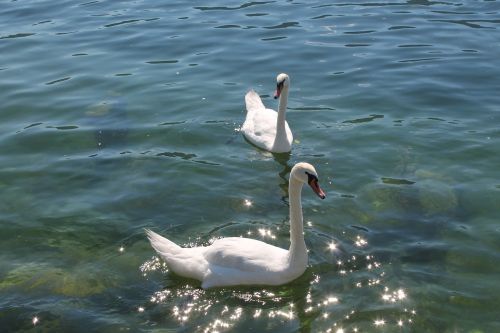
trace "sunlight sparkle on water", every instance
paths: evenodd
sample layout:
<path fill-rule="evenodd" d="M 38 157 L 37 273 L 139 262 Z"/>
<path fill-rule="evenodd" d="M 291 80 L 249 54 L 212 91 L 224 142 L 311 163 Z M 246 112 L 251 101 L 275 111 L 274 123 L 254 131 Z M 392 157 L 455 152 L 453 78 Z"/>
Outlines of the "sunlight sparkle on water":
<path fill-rule="evenodd" d="M 252 201 L 251 201 L 248 199 L 244 199 L 244 205 L 247 207 L 251 207 L 253 205 Z"/>
<path fill-rule="evenodd" d="M 279 311 L 273 310 L 271 310 L 268 315 L 270 319 L 278 316 L 283 318 L 286 319 L 290 320 L 294 318 L 294 314 L 292 310 L 291 309 L 287 312 L 288 311 L 277 310 Z"/>
<path fill-rule="evenodd" d="M 240 318 L 243 310 L 242 309 L 241 307 L 238 307 L 230 317 L 231 320 L 236 320 Z"/>
<path fill-rule="evenodd" d="M 367 241 L 360 236 L 358 235 L 356 238 L 355 245 L 358 247 L 362 247 L 367 245 L 368 243 Z"/>
<path fill-rule="evenodd" d="M 159 270 L 163 273 L 169 272 L 165 263 L 160 261 L 161 260 L 157 257 L 152 257 L 152 259 L 145 262 L 140 266 L 140 269 L 143 274 L 143 276 L 147 276 L 147 273 Z"/>
<path fill-rule="evenodd" d="M 337 297 L 328 297 L 327 299 L 323 301 L 323 305 L 327 305 L 331 303 L 338 303 L 338 301 L 339 301 Z"/>
<path fill-rule="evenodd" d="M 270 229 L 259 228 L 258 230 L 260 235 L 264 237 L 269 237 L 273 239 L 277 238 L 276 237 L 272 232 Z"/>
<path fill-rule="evenodd" d="M 386 287 L 384 291 L 384 294 L 382 294 L 382 299 L 385 301 L 393 302 L 400 301 L 406 298 L 407 297 L 405 292 L 403 289 L 399 289 L 391 293 L 387 287 Z"/>
<path fill-rule="evenodd" d="M 164 302 L 167 298 L 167 297 L 171 295 L 172 292 L 169 290 L 162 290 L 164 291 L 159 291 L 154 293 L 154 294 L 150 299 L 151 302 L 154 303 L 158 304 Z"/>
<path fill-rule="evenodd" d="M 330 251 L 334 251 L 337 250 L 337 246 L 333 241 L 328 244 L 328 248 Z"/>
<path fill-rule="evenodd" d="M 39 319 L 36 315 L 35 317 L 33 317 L 32 321 L 33 325 L 37 325 L 38 322 L 39 324 Z"/>

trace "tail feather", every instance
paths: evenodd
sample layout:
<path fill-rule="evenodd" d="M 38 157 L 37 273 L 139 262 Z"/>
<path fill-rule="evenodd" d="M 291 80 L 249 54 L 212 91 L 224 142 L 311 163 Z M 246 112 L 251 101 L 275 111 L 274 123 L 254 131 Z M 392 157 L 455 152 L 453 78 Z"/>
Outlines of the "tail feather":
<path fill-rule="evenodd" d="M 260 97 L 254 90 L 249 90 L 245 96 L 245 101 L 247 110 L 250 111 L 255 111 L 261 109 L 265 109 L 265 107 Z"/>
<path fill-rule="evenodd" d="M 173 242 L 148 229 L 144 229 L 150 242 L 152 247 L 160 254 L 175 254 L 180 252 L 182 248 Z"/>
<path fill-rule="evenodd" d="M 184 248 L 148 229 L 144 229 L 152 246 L 167 264 L 168 268 L 172 271 L 181 276 L 201 280 L 203 279 L 207 272 L 208 266 L 206 261 L 202 254 L 203 252 L 203 248 Z"/>

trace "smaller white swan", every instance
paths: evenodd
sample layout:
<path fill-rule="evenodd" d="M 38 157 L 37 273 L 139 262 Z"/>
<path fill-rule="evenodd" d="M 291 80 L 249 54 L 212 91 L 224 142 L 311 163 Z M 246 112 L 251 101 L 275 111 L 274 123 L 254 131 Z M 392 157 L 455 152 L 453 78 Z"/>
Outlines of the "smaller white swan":
<path fill-rule="evenodd" d="M 242 133 L 248 141 L 260 148 L 275 153 L 279 153 L 290 152 L 293 140 L 293 136 L 285 117 L 285 113 L 287 105 L 290 82 L 290 77 L 286 74 L 282 73 L 277 76 L 277 88 L 274 97 L 275 99 L 279 97 L 279 105 L 278 112 L 271 109 L 266 108 L 258 94 L 252 89 L 246 94 L 245 99 L 247 111 L 246 119 L 241 128 Z"/>
<path fill-rule="evenodd" d="M 318 183 L 317 173 L 312 165 L 302 162 L 295 165 L 291 171 L 289 181 L 290 233 L 290 246 L 287 250 L 253 239 L 238 237 L 231 237 L 219 239 L 208 246 L 184 248 L 150 230 L 145 230 L 152 246 L 165 261 L 169 269 L 181 276 L 200 280 L 203 288 L 240 285 L 280 285 L 291 281 L 302 275 L 306 268 L 308 260 L 308 256 L 303 233 L 303 219 L 301 203 L 301 191 L 304 183 L 308 183 L 316 194 L 323 200 L 326 196 Z"/>

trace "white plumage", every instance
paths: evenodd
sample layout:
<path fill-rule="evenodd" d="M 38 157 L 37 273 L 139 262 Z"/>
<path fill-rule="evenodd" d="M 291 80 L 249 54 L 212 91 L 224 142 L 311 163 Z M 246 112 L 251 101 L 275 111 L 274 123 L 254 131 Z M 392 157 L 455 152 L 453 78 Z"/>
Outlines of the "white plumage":
<path fill-rule="evenodd" d="M 165 261 L 170 270 L 182 276 L 200 280 L 203 288 L 222 286 L 247 285 L 280 285 L 293 280 L 301 275 L 305 271 L 308 259 L 303 232 L 303 221 L 301 203 L 301 190 L 304 183 L 308 183 L 318 196 L 323 199 L 325 195 L 319 186 L 316 172 L 313 166 L 307 163 L 297 163 L 292 170 L 289 179 L 290 206 L 290 249 L 286 250 L 258 240 L 239 237 L 231 237 L 219 239 L 208 246 L 184 248 L 150 230 L 145 230 L 152 246 Z"/>
<path fill-rule="evenodd" d="M 260 97 L 254 90 L 250 90 L 245 96 L 245 100 L 247 111 L 246 119 L 241 128 L 242 133 L 248 141 L 260 148 L 275 153 L 291 152 L 291 147 L 293 140 L 293 135 L 285 118 L 290 80 L 287 74 L 282 74 L 277 75 L 277 88 L 275 98 L 279 97 L 279 107 L 277 112 L 264 106 Z"/>

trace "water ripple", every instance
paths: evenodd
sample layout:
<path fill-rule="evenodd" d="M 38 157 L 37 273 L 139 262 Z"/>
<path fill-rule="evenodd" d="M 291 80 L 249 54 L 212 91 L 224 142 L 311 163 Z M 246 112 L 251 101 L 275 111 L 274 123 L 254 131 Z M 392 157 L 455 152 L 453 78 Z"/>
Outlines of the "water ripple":
<path fill-rule="evenodd" d="M 86 6 L 96 4 L 101 2 L 99 1 L 89 1 L 91 2 L 88 2 L 84 3 L 78 5 L 80 6 Z"/>
<path fill-rule="evenodd" d="M 321 19 L 329 17 L 333 17 L 332 16 L 331 14 L 326 14 L 318 16 L 317 16 L 310 19 Z"/>
<path fill-rule="evenodd" d="M 222 6 L 213 6 L 211 7 L 207 6 L 203 6 L 193 7 L 196 9 L 204 11 L 221 10 L 237 10 L 254 6 L 272 3 L 276 1 L 263 1 L 259 2 L 255 1 L 257 2 L 251 2 L 245 3 L 239 6 L 232 7 Z"/>
<path fill-rule="evenodd" d="M 416 183 L 413 181 L 408 180 L 404 179 L 399 179 L 386 177 L 382 177 L 381 179 L 384 184 L 399 185 L 411 185 Z"/>
<path fill-rule="evenodd" d="M 40 122 L 36 122 L 38 123 L 34 123 L 27 126 L 22 129 L 27 129 L 33 127 L 38 126 L 44 123 Z"/>
<path fill-rule="evenodd" d="M 278 36 L 274 37 L 270 37 L 260 39 L 263 41 L 274 41 L 283 39 L 287 39 L 289 37 L 285 36 Z"/>
<path fill-rule="evenodd" d="M 496 27 L 492 26 L 484 26 L 477 23 L 496 23 L 496 24 L 500 23 L 500 20 L 432 20 L 430 21 L 448 23 L 458 24 L 466 26 L 470 28 L 485 29 L 497 29 Z"/>
<path fill-rule="evenodd" d="M 379 119 L 384 118 L 384 115 L 380 115 L 374 114 L 375 115 L 371 115 L 368 117 L 360 118 L 352 120 L 348 120 L 342 122 L 344 123 L 349 123 L 353 124 L 370 122 L 376 119 Z"/>
<path fill-rule="evenodd" d="M 52 129 L 65 130 L 69 130 L 78 129 L 79 127 L 75 125 L 64 125 L 62 126 L 47 126 L 46 128 Z"/>
<path fill-rule="evenodd" d="M 5 36 L 1 36 L 0 39 L 7 39 L 22 38 L 32 36 L 36 34 L 34 33 L 16 33 L 18 34 L 14 34 Z"/>
<path fill-rule="evenodd" d="M 172 64 L 180 62 L 177 60 L 156 60 L 154 61 L 146 61 L 146 63 L 151 64 Z"/>
<path fill-rule="evenodd" d="M 71 79 L 71 77 L 67 77 L 63 78 L 52 81 L 45 83 L 47 85 L 51 85 L 62 82 L 66 81 Z"/>
<path fill-rule="evenodd" d="M 264 27 L 266 29 L 283 29 L 291 27 L 300 27 L 300 26 L 299 22 L 285 22 L 277 25 Z"/>
<path fill-rule="evenodd" d="M 373 30 L 363 30 L 361 31 L 348 31 L 342 32 L 345 34 L 369 34 L 377 31 Z"/>
<path fill-rule="evenodd" d="M 409 29 L 413 29 L 417 28 L 413 26 L 408 26 L 403 25 L 399 26 L 392 26 L 387 29 L 390 30 L 396 30 Z"/>
<path fill-rule="evenodd" d="M 108 24 L 107 24 L 103 27 L 112 27 L 122 25 L 133 23 L 139 22 L 142 20 L 138 19 L 133 19 L 129 20 L 126 20 L 114 23 Z"/>
<path fill-rule="evenodd" d="M 180 152 L 164 152 L 162 153 L 157 153 L 156 156 L 175 157 L 181 158 L 181 159 L 185 160 L 189 160 L 193 158 L 198 157 L 194 154 L 188 154 Z"/>
<path fill-rule="evenodd" d="M 399 63 L 413 63 L 424 62 L 431 61 L 440 60 L 443 58 L 435 57 L 428 57 L 426 58 L 420 58 L 412 59 L 398 60 Z"/>

